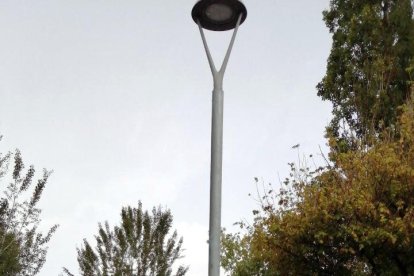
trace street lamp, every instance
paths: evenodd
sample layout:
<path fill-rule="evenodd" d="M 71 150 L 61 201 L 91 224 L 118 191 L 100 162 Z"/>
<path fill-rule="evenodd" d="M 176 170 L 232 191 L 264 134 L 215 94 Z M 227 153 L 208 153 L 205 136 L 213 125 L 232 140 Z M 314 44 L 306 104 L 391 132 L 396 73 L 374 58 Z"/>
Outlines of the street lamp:
<path fill-rule="evenodd" d="M 240 23 L 241 24 L 244 22 L 247 16 L 247 11 L 243 3 L 237 0 L 202 0 L 197 2 L 193 8 L 192 12 L 192 16 L 193 20 L 203 28 L 214 31 L 225 31 L 237 28 L 238 17 L 240 16 L 242 17 Z"/>
<path fill-rule="evenodd" d="M 210 183 L 210 208 L 209 231 L 209 261 L 208 276 L 220 276 L 220 246 L 221 224 L 221 196 L 222 174 L 222 155 L 223 133 L 223 81 L 224 75 L 237 32 L 239 27 L 245 20 L 247 16 L 247 11 L 243 3 L 237 0 L 199 0 L 192 9 L 192 17 L 198 26 L 213 77 L 214 87 L 212 95 L 212 122 L 211 145 L 211 160 Z M 208 30 L 217 31 L 225 31 L 234 29 L 232 37 L 223 62 L 221 68 L 217 71 L 210 53 L 203 30 L 203 28 Z"/>

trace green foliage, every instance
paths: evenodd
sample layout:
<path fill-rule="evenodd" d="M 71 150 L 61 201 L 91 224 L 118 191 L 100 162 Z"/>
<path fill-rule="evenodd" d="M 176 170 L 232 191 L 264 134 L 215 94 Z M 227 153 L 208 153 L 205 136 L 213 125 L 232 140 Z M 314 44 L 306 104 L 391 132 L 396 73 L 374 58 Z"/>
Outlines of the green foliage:
<path fill-rule="evenodd" d="M 10 175 L 12 179 L 7 186 L 3 196 L 0 200 L 0 275 L 36 275 L 40 270 L 46 260 L 46 256 L 48 248 L 47 244 L 53 234 L 57 229 L 57 225 L 52 226 L 46 234 L 41 233 L 38 229 L 41 211 L 37 206 L 50 174 L 49 171 L 44 170 L 42 178 L 38 180 L 30 196 L 26 194 L 31 188 L 35 172 L 34 166 L 30 166 L 26 172 L 24 172 L 24 164 L 20 153 L 18 150 L 13 154 L 9 153 L 5 155 L 0 154 L 0 181 L 9 174 L 8 168 L 13 158 L 14 160 L 13 169 Z"/>
<path fill-rule="evenodd" d="M 221 254 L 221 266 L 233 276 L 243 276 L 247 275 L 252 276 L 275 276 L 279 275 L 278 271 L 267 266 L 263 261 L 260 254 L 258 254 L 258 248 L 254 248 L 255 244 L 252 239 L 253 237 L 253 228 L 243 223 L 238 223 L 241 228 L 245 228 L 247 232 L 246 236 L 239 233 L 232 234 L 222 233 L 221 242 L 222 249 Z"/>
<path fill-rule="evenodd" d="M 116 226 L 111 230 L 107 221 L 103 227 L 100 223 L 98 233 L 96 237 L 97 247 L 94 249 L 85 239 L 82 248 L 78 249 L 78 262 L 81 274 L 85 276 L 134 275 L 140 276 L 153 275 L 168 276 L 173 274 L 173 264 L 182 257 L 182 248 L 183 238 L 178 239 L 176 230 L 171 235 L 167 235 L 171 229 L 173 217 L 169 210 L 164 211 L 160 208 L 153 208 L 151 215 L 148 211 L 143 212 L 141 201 L 137 208 L 126 207 L 122 209 L 121 216 L 121 226 Z M 179 266 L 174 275 L 179 276 L 184 276 L 189 268 L 183 266 Z M 67 275 L 72 275 L 67 269 L 63 269 Z"/>
<path fill-rule="evenodd" d="M 0 239 L 4 239 L 5 243 L 9 246 L 0 252 L 0 275 L 18 275 L 22 268 L 19 262 L 19 244 L 15 236 L 11 233 L 5 233 L 4 230 L 0 230 Z"/>
<path fill-rule="evenodd" d="M 238 273 L 238 269 L 253 263 L 260 263 L 256 267 L 274 275 L 414 275 L 414 101 L 404 106 L 395 130 L 384 131 L 380 137 L 371 141 L 372 147 L 366 151 L 356 150 L 336 153 L 335 164 L 315 171 L 291 165 L 292 171 L 291 177 L 284 182 L 284 188 L 277 194 L 270 191 L 261 197 L 261 211 L 257 212 L 255 221 L 244 236 L 227 234 L 224 240 L 224 252 L 232 252 L 228 248 L 248 249 L 248 253 L 224 255 L 223 266 L 233 275 L 267 275 L 259 270 L 248 274 Z M 331 138 L 331 145 L 336 143 L 335 138 Z"/>
<path fill-rule="evenodd" d="M 406 71 L 412 65 L 414 54 L 414 35 L 413 4 L 410 0 L 375 0 L 371 1 L 359 0 L 331 0 L 329 10 L 324 12 L 324 20 L 332 35 L 333 42 L 331 51 L 328 61 L 326 74 L 322 81 L 317 85 L 318 94 L 322 99 L 331 101 L 333 105 L 333 118 L 327 131 L 341 142 L 344 150 L 352 146 L 355 137 L 360 138 L 380 134 L 383 129 L 394 125 L 398 116 L 398 107 L 406 101 L 410 94 L 410 73 Z"/>

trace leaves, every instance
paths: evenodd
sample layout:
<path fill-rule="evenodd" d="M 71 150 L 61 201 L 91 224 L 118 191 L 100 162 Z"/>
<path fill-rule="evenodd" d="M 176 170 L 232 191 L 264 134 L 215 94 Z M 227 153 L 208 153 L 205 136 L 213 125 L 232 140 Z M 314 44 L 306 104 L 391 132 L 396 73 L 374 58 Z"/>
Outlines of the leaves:
<path fill-rule="evenodd" d="M 183 239 L 179 238 L 176 231 L 169 235 L 172 225 L 172 216 L 169 210 L 163 210 L 160 208 L 153 208 L 151 214 L 147 211 L 143 212 L 141 202 L 139 202 L 138 208 L 126 207 L 122 208 L 121 213 L 121 224 L 111 229 L 107 222 L 103 225 L 99 224 L 98 236 L 96 236 L 96 240 L 97 246 L 95 250 L 85 239 L 82 248 L 77 249 L 79 267 L 82 275 L 136 275 L 140 276 L 151 275 L 172 275 L 174 263 L 182 257 L 182 249 Z M 175 275 L 182 276 L 188 271 L 188 267 L 179 266 L 176 271 Z M 71 275 L 67 269 L 63 269 L 66 275 Z"/>
<path fill-rule="evenodd" d="M 40 222 L 40 210 L 36 206 L 40 199 L 48 179 L 50 172 L 45 170 L 43 176 L 34 189 L 30 200 L 27 200 L 26 192 L 30 189 L 35 172 L 34 166 L 30 166 L 26 173 L 24 170 L 24 163 L 20 151 L 16 150 L 15 154 L 8 153 L 3 158 L 0 153 L 0 179 L 7 175 L 10 160 L 13 155 L 14 163 L 11 175 L 12 180 L 7 187 L 3 197 L 0 200 L 0 274 L 21 275 L 34 275 L 38 274 L 45 261 L 48 248 L 47 244 L 55 231 L 57 230 L 57 225 L 52 226 L 45 235 L 38 230 Z"/>
<path fill-rule="evenodd" d="M 225 234 L 223 238 L 223 267 L 233 275 L 296 275 L 410 275 L 414 273 L 414 182 L 414 101 L 406 103 L 397 125 L 401 134 L 399 140 L 395 140 L 391 130 L 382 132 L 381 138 L 374 140 L 370 149 L 349 151 L 337 154 L 334 166 L 328 167 L 315 173 L 300 169 L 293 162 L 290 166 L 294 171 L 278 194 L 265 192 L 266 196 L 272 198 L 261 201 L 261 212 L 255 212 L 254 224 L 243 234 Z M 253 272 L 245 269 L 255 263 Z M 310 177 L 300 175 L 304 173 Z"/>
<path fill-rule="evenodd" d="M 402 105 L 410 97 L 410 75 L 406 68 L 411 68 L 414 55 L 414 27 L 412 3 L 408 0 L 377 0 L 373 1 L 345 0 L 330 0 L 330 9 L 324 12 L 324 21 L 332 34 L 333 42 L 331 51 L 328 61 L 326 74 L 322 81 L 317 85 L 318 94 L 322 99 L 331 101 L 333 105 L 333 118 L 327 130 L 338 140 L 342 152 L 354 146 L 355 138 L 364 138 L 381 134 L 383 129 L 394 126 L 398 116 L 398 106 Z M 369 140 L 362 143 L 368 144 Z"/>

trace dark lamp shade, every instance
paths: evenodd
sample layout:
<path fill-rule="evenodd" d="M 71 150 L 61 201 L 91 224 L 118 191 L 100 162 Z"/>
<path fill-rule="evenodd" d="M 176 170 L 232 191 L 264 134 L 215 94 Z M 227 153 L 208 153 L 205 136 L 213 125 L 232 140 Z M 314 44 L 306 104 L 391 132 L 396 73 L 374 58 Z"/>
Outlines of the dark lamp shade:
<path fill-rule="evenodd" d="M 247 11 L 243 3 L 237 0 L 200 0 L 194 5 L 192 12 L 192 18 L 196 23 L 200 22 L 202 28 L 214 31 L 224 31 L 233 29 L 236 27 L 237 21 L 240 15 L 242 15 L 240 25 L 244 22 L 247 16 Z"/>

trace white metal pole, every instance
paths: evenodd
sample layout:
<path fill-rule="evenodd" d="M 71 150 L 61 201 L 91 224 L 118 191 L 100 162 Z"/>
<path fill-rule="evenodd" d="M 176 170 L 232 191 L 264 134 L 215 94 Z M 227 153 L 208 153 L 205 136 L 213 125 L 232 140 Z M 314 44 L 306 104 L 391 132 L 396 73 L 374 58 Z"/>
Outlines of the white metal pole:
<path fill-rule="evenodd" d="M 237 22 L 231 41 L 222 65 L 219 71 L 216 70 L 202 29 L 200 23 L 198 23 L 200 32 L 203 42 L 213 77 L 214 87 L 212 94 L 212 119 L 211 142 L 210 195 L 210 208 L 209 231 L 209 261 L 208 276 L 220 276 L 220 248 L 221 226 L 221 215 L 222 169 L 223 128 L 223 103 L 224 99 L 223 84 L 224 75 L 237 32 L 242 16 L 240 15 Z"/>

